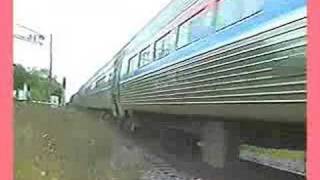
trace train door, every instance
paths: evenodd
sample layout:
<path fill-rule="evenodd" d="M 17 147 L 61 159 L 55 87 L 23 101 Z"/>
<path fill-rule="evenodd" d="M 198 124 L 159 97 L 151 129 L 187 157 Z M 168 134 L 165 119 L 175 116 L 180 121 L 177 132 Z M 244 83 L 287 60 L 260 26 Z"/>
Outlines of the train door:
<path fill-rule="evenodd" d="M 122 109 L 120 105 L 120 87 L 119 83 L 120 79 L 121 59 L 122 58 L 117 58 L 114 63 L 114 74 L 112 82 L 112 96 L 113 106 L 112 110 L 114 117 L 123 117 L 124 113 L 123 114 Z"/>

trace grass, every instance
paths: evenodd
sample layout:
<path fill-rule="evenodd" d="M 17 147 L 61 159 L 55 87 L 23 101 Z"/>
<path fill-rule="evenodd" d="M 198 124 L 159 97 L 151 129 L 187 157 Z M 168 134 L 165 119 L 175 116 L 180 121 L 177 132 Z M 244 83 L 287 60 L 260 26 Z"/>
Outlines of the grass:
<path fill-rule="evenodd" d="M 122 144 L 114 140 L 120 138 L 110 123 L 102 122 L 98 121 L 99 114 L 92 112 L 67 111 L 62 109 L 53 109 L 45 105 L 40 105 L 17 103 L 15 106 L 15 180 L 94 180 L 98 179 L 102 180 L 134 180 L 140 177 L 143 166 L 142 161 L 138 161 L 129 165 L 120 167 L 112 167 L 110 163 L 116 155 L 125 157 L 129 154 L 119 155 L 117 154 L 122 146 Z M 119 159 L 125 162 L 126 159 Z"/>
<path fill-rule="evenodd" d="M 279 159 L 296 160 L 304 160 L 305 156 L 305 152 L 303 151 L 298 151 L 283 149 L 278 149 L 266 148 L 258 147 L 250 145 L 241 145 L 240 147 L 240 151 L 245 152 L 249 152 L 253 153 L 257 156 L 266 156 L 275 159 Z"/>

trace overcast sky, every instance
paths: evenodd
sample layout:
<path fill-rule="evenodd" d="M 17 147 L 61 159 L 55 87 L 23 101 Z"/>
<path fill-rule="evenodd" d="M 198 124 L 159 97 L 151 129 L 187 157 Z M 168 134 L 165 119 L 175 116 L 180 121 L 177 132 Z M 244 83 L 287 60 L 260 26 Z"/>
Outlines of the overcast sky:
<path fill-rule="evenodd" d="M 58 76 L 60 81 L 63 76 L 67 76 L 67 98 L 77 91 L 79 87 L 99 69 L 103 65 L 136 33 L 153 17 L 165 6 L 172 0 L 169 0 L 101 0 L 14 0 L 14 23 L 27 26 L 47 36 L 47 40 L 49 39 L 49 34 L 53 33 L 53 74 Z M 30 43 L 15 39 L 14 42 L 14 62 L 30 67 L 48 68 L 49 64 L 49 40 L 42 46 L 38 46 Z"/>

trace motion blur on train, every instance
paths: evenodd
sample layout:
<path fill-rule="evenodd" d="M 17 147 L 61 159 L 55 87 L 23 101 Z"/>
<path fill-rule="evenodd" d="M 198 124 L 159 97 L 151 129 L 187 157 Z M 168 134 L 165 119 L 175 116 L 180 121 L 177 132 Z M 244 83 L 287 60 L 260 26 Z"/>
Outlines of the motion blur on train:
<path fill-rule="evenodd" d="M 201 131 L 194 127 L 195 122 L 205 123 L 201 128 L 210 122 L 218 122 L 236 124 L 240 127 L 240 132 L 247 141 L 267 146 L 268 140 L 273 138 L 274 130 L 282 133 L 282 137 L 269 145 L 278 146 L 286 146 L 294 148 L 304 148 L 304 135 L 306 103 L 306 37 L 307 17 L 305 0 L 288 0 L 284 1 L 272 0 L 173 0 L 139 32 L 111 59 L 89 79 L 71 99 L 71 104 L 84 107 L 109 111 L 117 118 L 122 121 L 130 119 L 144 119 L 148 122 L 157 123 L 161 121 L 171 122 L 173 128 L 182 129 L 201 136 Z"/>

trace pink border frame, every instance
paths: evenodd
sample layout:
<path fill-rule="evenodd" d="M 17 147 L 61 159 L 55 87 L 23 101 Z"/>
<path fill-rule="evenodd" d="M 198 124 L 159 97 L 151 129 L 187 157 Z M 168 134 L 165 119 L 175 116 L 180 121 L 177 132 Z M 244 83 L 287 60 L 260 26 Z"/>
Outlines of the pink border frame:
<path fill-rule="evenodd" d="M 320 109 L 319 105 L 320 99 L 320 85 L 319 81 L 320 75 L 320 21 L 319 22 L 320 14 L 320 0 L 308 0 L 308 37 L 307 60 L 307 93 L 308 91 L 307 98 L 307 167 L 307 180 L 320 180 Z"/>
<path fill-rule="evenodd" d="M 12 66 L 13 48 L 12 44 L 13 38 L 12 34 L 13 30 L 12 25 L 13 12 L 12 5 L 12 0 L 0 0 L 0 105 L 1 103 L 0 112 L 0 180 L 13 180 L 13 140 L 12 105 Z"/>
<path fill-rule="evenodd" d="M 13 180 L 13 131 L 12 90 L 12 78 L 13 38 L 13 21 L 13 15 L 12 0 L 0 0 L 0 103 L 1 101 L 0 115 L 0 179 L 5 180 Z M 320 99 L 320 83 L 316 81 L 320 76 L 320 20 L 319 22 L 320 14 L 320 0 L 308 0 L 308 44 L 307 77 L 308 81 L 307 86 L 308 93 L 307 98 L 308 103 L 307 104 L 307 180 L 320 180 L 320 107 L 318 107 Z"/>

